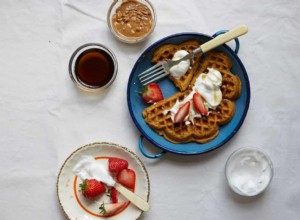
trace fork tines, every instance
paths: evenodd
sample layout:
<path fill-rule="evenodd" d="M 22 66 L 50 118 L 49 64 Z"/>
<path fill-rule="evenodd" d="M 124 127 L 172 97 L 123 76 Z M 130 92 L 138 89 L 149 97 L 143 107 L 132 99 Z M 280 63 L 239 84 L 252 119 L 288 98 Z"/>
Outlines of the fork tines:
<path fill-rule="evenodd" d="M 166 62 L 160 62 L 138 75 L 140 81 L 142 85 L 146 85 L 159 79 L 164 77 L 164 76 L 168 75 L 168 73 L 165 68 Z"/>

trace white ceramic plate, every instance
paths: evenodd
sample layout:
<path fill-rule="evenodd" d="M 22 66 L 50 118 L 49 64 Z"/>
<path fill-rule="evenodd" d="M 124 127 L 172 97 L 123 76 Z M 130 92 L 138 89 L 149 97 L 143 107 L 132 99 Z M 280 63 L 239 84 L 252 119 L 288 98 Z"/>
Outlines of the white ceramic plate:
<path fill-rule="evenodd" d="M 69 156 L 61 167 L 57 180 L 57 193 L 60 204 L 67 217 L 72 220 L 96 220 L 107 218 L 99 215 L 99 207 L 103 200 L 110 200 L 104 195 L 97 199 L 100 201 L 90 201 L 85 199 L 78 191 L 78 186 L 80 181 L 72 172 L 74 166 L 82 155 L 88 155 L 92 156 L 96 159 L 105 162 L 108 157 L 117 157 L 128 160 L 129 168 L 134 170 L 136 174 L 135 193 L 147 201 L 149 200 L 150 186 L 149 177 L 145 167 L 139 158 L 133 152 L 126 148 L 112 143 L 102 142 L 100 143 L 94 143 L 86 145 L 78 149 Z M 127 207 L 116 215 L 109 217 L 110 220 L 136 220 L 142 215 L 142 211 L 129 202 Z M 126 199 L 119 193 L 119 201 L 126 201 Z"/>

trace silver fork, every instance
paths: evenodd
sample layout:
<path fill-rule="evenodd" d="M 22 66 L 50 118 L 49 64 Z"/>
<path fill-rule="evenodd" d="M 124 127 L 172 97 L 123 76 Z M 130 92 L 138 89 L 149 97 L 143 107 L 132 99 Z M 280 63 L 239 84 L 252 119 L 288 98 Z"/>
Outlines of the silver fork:
<path fill-rule="evenodd" d="M 153 66 L 145 71 L 138 75 L 138 77 L 142 85 L 146 85 L 152 82 L 154 82 L 168 75 L 171 68 L 175 65 L 179 64 L 181 61 L 194 58 L 194 57 L 207 52 L 233 39 L 243 35 L 247 33 L 249 28 L 245 25 L 240 25 L 229 31 L 224 34 L 220 35 L 209 41 L 205 43 L 182 58 L 178 60 L 174 61 L 170 60 L 166 61 L 162 61 Z"/>

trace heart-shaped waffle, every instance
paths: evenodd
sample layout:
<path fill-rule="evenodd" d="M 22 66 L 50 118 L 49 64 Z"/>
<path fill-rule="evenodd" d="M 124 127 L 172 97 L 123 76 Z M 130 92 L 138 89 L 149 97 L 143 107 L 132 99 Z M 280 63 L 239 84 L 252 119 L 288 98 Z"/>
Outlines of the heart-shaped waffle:
<path fill-rule="evenodd" d="M 149 126 L 166 139 L 174 143 L 183 143 L 192 142 L 205 143 L 215 138 L 219 132 L 219 126 L 226 124 L 232 119 L 235 111 L 235 105 L 234 100 L 240 96 L 241 90 L 241 83 L 239 77 L 230 72 L 232 65 L 230 58 L 225 53 L 212 51 L 208 53 L 201 65 L 199 70 L 195 73 L 190 85 L 193 85 L 200 74 L 206 71 L 207 68 L 213 68 L 219 71 L 222 75 L 222 84 L 221 89 L 223 98 L 221 103 L 215 110 L 211 110 L 209 115 L 198 118 L 194 118 L 194 123 L 188 124 L 184 122 L 177 123 L 173 123 L 170 113 L 165 114 L 165 111 L 171 109 L 177 100 L 181 101 L 190 94 L 192 86 L 188 87 L 186 91 L 177 93 L 146 108 L 142 113 L 145 120 Z"/>

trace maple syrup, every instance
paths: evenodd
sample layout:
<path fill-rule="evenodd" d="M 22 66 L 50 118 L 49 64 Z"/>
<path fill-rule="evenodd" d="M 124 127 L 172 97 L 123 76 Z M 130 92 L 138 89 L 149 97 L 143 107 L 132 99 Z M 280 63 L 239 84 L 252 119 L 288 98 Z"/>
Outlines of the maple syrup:
<path fill-rule="evenodd" d="M 100 49 L 93 48 L 83 51 L 78 57 L 75 63 L 75 73 L 78 80 L 84 85 L 95 87 L 102 87 L 111 81 L 114 75 L 115 69 L 114 62 L 111 56 L 107 52 Z"/>

